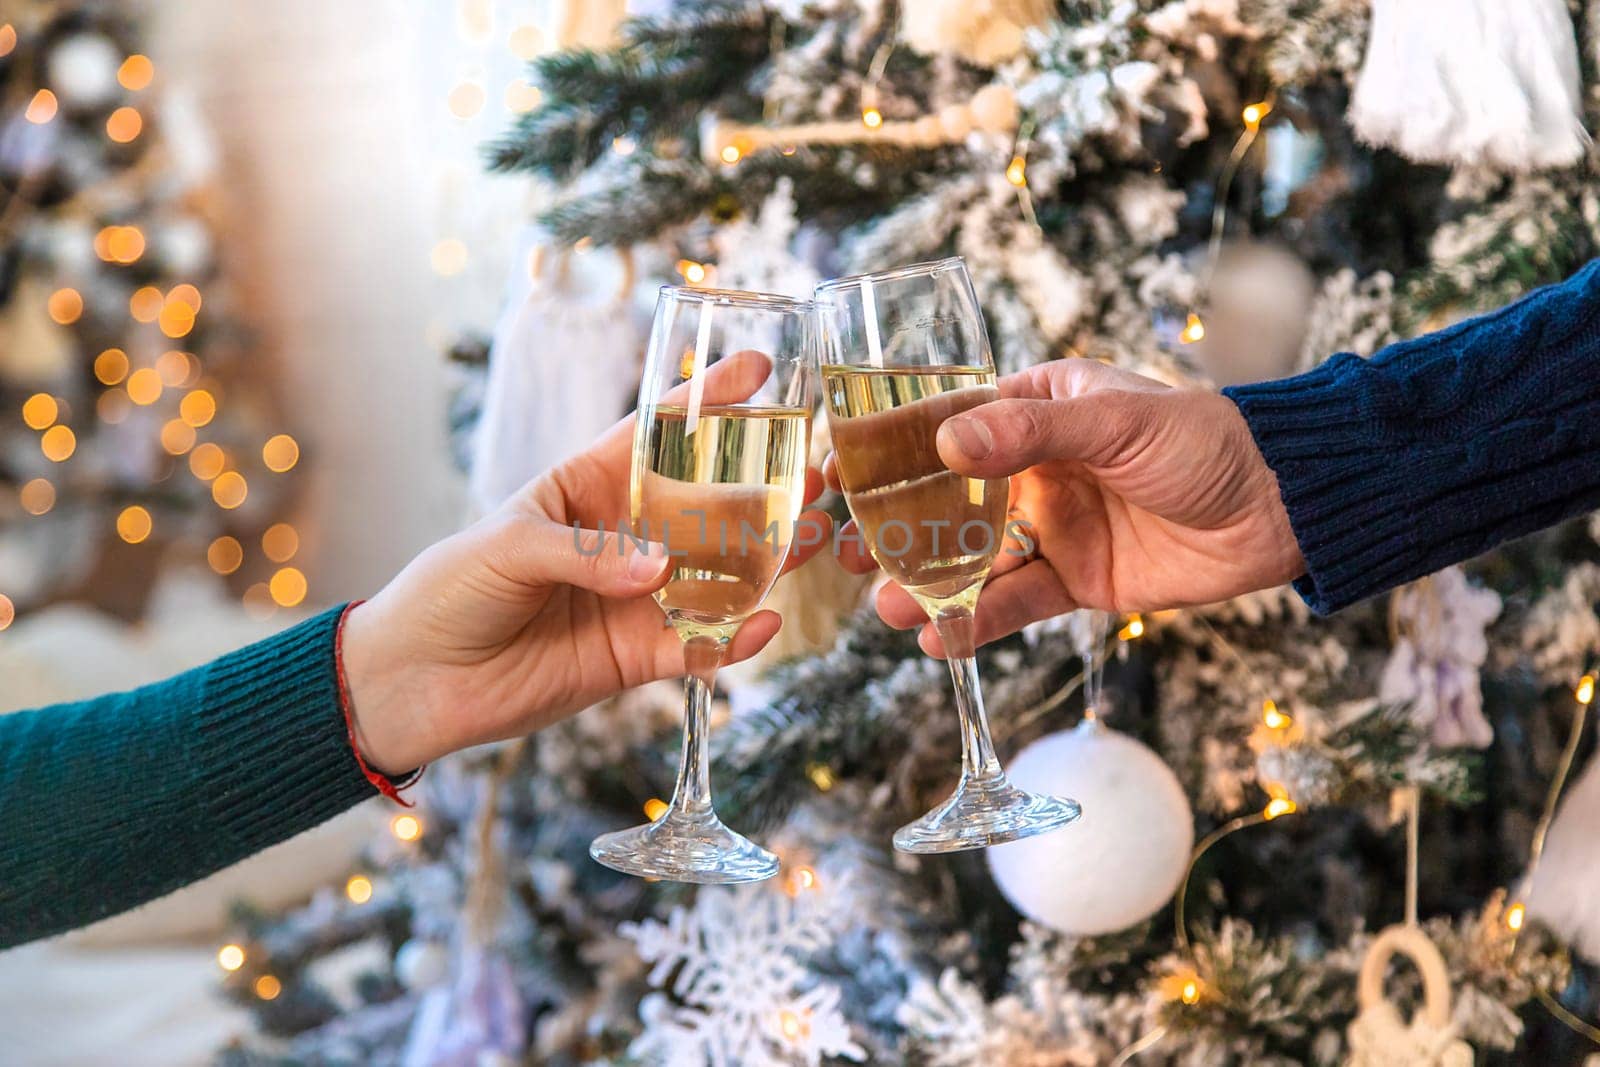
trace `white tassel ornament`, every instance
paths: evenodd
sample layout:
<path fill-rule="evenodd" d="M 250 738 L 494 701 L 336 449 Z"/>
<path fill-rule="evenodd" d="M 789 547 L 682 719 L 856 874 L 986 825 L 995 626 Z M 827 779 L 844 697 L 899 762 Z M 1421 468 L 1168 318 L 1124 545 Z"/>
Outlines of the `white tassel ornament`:
<path fill-rule="evenodd" d="M 1544 850 L 1526 887 L 1525 899 L 1528 916 L 1543 922 L 1589 960 L 1600 960 L 1600 893 L 1595 892 L 1600 883 L 1600 759 L 1592 759 L 1578 782 L 1565 794 L 1545 841 Z"/>
<path fill-rule="evenodd" d="M 1375 0 L 1367 52 L 1348 114 L 1356 135 L 1369 144 L 1391 148 L 1418 162 L 1489 166 L 1508 171 L 1523 171 L 1574 164 L 1590 141 L 1581 121 L 1579 64 L 1572 22 L 1562 0 Z"/>

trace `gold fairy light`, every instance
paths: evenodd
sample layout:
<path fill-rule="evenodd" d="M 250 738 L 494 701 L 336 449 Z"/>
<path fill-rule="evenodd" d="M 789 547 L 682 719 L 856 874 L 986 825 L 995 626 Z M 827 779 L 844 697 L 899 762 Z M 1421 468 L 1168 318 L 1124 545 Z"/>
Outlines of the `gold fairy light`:
<path fill-rule="evenodd" d="M 303 572 L 293 566 L 285 566 L 275 572 L 269 581 L 269 591 L 275 603 L 283 607 L 295 607 L 303 602 L 308 592 L 308 584 Z"/>
<path fill-rule="evenodd" d="M 218 478 L 224 471 L 227 461 L 227 455 L 221 447 L 211 442 L 206 442 L 199 445 L 190 453 L 189 464 L 191 472 L 196 478 L 208 482 Z"/>
<path fill-rule="evenodd" d="M 836 778 L 830 767 L 822 763 L 812 763 L 806 769 L 806 774 L 816 788 L 822 792 L 829 792 L 836 784 Z"/>
<path fill-rule="evenodd" d="M 300 449 L 296 439 L 287 434 L 278 434 L 268 439 L 262 447 L 263 464 L 273 473 L 283 473 L 293 468 L 298 462 L 300 455 Z"/>
<path fill-rule="evenodd" d="M 1021 188 L 1027 185 L 1026 170 L 1026 159 L 1019 154 L 1012 158 L 1005 171 L 1005 175 L 1009 183 L 1016 187 Z"/>
<path fill-rule="evenodd" d="M 276 613 L 277 606 L 272 599 L 266 582 L 256 582 L 247 588 L 241 598 L 241 602 L 246 612 L 254 618 L 266 620 Z"/>
<path fill-rule="evenodd" d="M 125 379 L 129 371 L 129 360 L 125 352 L 119 348 L 107 348 L 96 357 L 93 366 L 94 373 L 98 381 L 107 386 L 117 385 Z"/>
<path fill-rule="evenodd" d="M 84 302 L 80 292 L 70 287 L 64 287 L 53 292 L 47 302 L 47 311 L 53 321 L 62 326 L 74 324 L 81 316 L 84 309 Z"/>
<path fill-rule="evenodd" d="M 102 421 L 108 424 L 118 424 L 125 420 L 132 407 L 132 403 L 125 389 L 115 388 L 104 391 L 96 401 L 96 416 Z"/>
<path fill-rule="evenodd" d="M 39 431 L 45 430 L 55 423 L 59 414 L 59 404 L 52 395 L 44 393 L 36 393 L 28 398 L 22 406 L 22 417 L 25 424 L 31 429 Z"/>
<path fill-rule="evenodd" d="M 56 500 L 56 491 L 54 485 L 47 479 L 39 477 L 30 480 L 21 487 L 18 495 L 19 501 L 24 511 L 31 515 L 37 516 L 46 514 L 54 507 Z"/>
<path fill-rule="evenodd" d="M 1286 795 L 1272 797 L 1262 812 L 1263 816 L 1269 821 L 1298 811 L 1297 806 L 1293 800 Z"/>
<path fill-rule="evenodd" d="M 373 887 L 370 879 L 361 875 L 356 875 L 349 878 L 346 883 L 345 892 L 349 900 L 356 904 L 363 904 L 368 902 L 373 894 Z"/>
<path fill-rule="evenodd" d="M 808 1035 L 810 1030 L 810 1024 L 804 1016 L 790 1009 L 783 1009 L 779 1014 L 779 1030 L 785 1039 L 791 1042 L 798 1042 Z"/>
<path fill-rule="evenodd" d="M 1186 323 L 1180 334 L 1181 343 L 1189 344 L 1203 340 L 1206 334 L 1204 325 L 1197 313 L 1190 312 L 1187 317 Z"/>
<path fill-rule="evenodd" d="M 0 594 L 0 631 L 7 629 L 15 619 L 16 614 L 14 602 L 4 594 Z"/>
<path fill-rule="evenodd" d="M 720 158 L 724 164 L 731 165 L 735 164 L 740 160 L 742 153 L 739 147 L 734 144 L 728 144 L 723 147 L 719 154 Z"/>
<path fill-rule="evenodd" d="M 74 454 L 76 447 L 76 436 L 68 426 L 58 424 L 44 431 L 40 439 L 40 448 L 45 457 L 53 462 L 64 462 Z"/>
<path fill-rule="evenodd" d="M 408 842 L 417 840 L 421 836 L 422 830 L 422 824 L 417 816 L 410 814 L 402 814 L 392 817 L 390 824 L 390 829 L 393 836 L 402 841 Z"/>
<path fill-rule="evenodd" d="M 116 109 L 108 116 L 105 126 L 108 138 L 119 144 L 129 144 L 139 136 L 143 128 L 143 117 L 135 107 L 124 106 Z"/>
<path fill-rule="evenodd" d="M 1519 932 L 1522 928 L 1525 921 L 1526 909 L 1524 904 L 1518 902 L 1513 904 L 1505 911 L 1504 920 L 1507 929 L 1514 933 Z"/>
<path fill-rule="evenodd" d="M 189 378 L 193 369 L 191 357 L 181 350 L 173 349 L 165 352 L 157 359 L 155 368 L 166 387 L 181 387 Z"/>
<path fill-rule="evenodd" d="M 237 944 L 230 943 L 223 946 L 218 950 L 217 957 L 218 964 L 223 970 L 231 973 L 239 970 L 245 962 L 246 954 L 243 948 Z"/>
<path fill-rule="evenodd" d="M 180 301 L 164 301 L 163 306 L 157 317 L 158 326 L 164 335 L 173 339 L 185 337 L 192 331 L 196 320 L 196 310 L 186 302 Z"/>
<path fill-rule="evenodd" d="M 1587 705 L 1592 702 L 1595 690 L 1595 677 L 1590 674 L 1585 674 L 1580 680 L 1575 691 L 1575 697 L 1580 704 Z"/>
<path fill-rule="evenodd" d="M 133 505 L 123 509 L 119 514 L 116 521 L 116 529 L 119 537 L 125 542 L 131 544 L 140 544 L 148 538 L 153 528 L 152 517 L 147 509 L 138 505 Z"/>
<path fill-rule="evenodd" d="M 1273 102 L 1269 99 L 1249 104 L 1242 109 L 1241 118 L 1247 129 L 1254 131 L 1259 127 L 1261 121 L 1272 110 Z"/>
<path fill-rule="evenodd" d="M 147 406 L 155 404 L 161 397 L 164 387 L 159 373 L 153 368 L 146 367 L 135 371 L 128 378 L 126 388 L 130 398 L 136 405 Z"/>
<path fill-rule="evenodd" d="M 286 563 L 295 556 L 299 547 L 299 536 L 294 527 L 287 523 L 275 523 L 262 534 L 261 543 L 263 554 L 274 563 Z"/>
<path fill-rule="evenodd" d="M 1270 698 L 1263 701 L 1263 723 L 1268 729 L 1279 730 L 1288 728 L 1292 723 L 1292 718 L 1280 711 L 1275 702 Z"/>
<path fill-rule="evenodd" d="M 0 24 L 0 59 L 9 54 L 15 49 L 17 41 L 17 34 L 13 24 L 9 23 Z"/>
<path fill-rule="evenodd" d="M 272 975 L 268 974 L 258 977 L 253 985 L 253 989 L 257 997 L 264 1001 L 273 1001 L 281 994 L 282 988 L 280 980 Z"/>
<path fill-rule="evenodd" d="M 1126 642 L 1140 638 L 1145 632 L 1145 625 L 1140 614 L 1134 612 L 1129 617 L 1127 622 L 1118 633 L 1119 639 Z"/>
<path fill-rule="evenodd" d="M 238 471 L 222 471 L 212 483 L 212 494 L 215 504 L 226 510 L 232 510 L 243 504 L 248 494 L 248 486 L 244 477 Z"/>
<path fill-rule="evenodd" d="M 50 90 L 41 88 L 33 96 L 24 113 L 26 120 L 34 124 L 42 125 L 51 121 L 56 115 L 58 111 L 58 103 L 56 97 Z"/>
<path fill-rule="evenodd" d="M 862 116 L 862 124 L 869 129 L 878 129 L 882 127 L 884 120 L 883 116 L 880 110 L 875 107 L 869 106 L 863 109 Z"/>
<path fill-rule="evenodd" d="M 243 547 L 237 539 L 231 536 L 223 535 L 212 541 L 207 550 L 207 561 L 212 570 L 220 575 L 229 575 L 238 570 L 243 561 Z"/>
<path fill-rule="evenodd" d="M 196 435 L 195 428 L 181 419 L 171 419 L 164 424 L 160 433 L 160 440 L 163 448 L 169 455 L 178 456 L 186 453 L 195 445 Z"/>
<path fill-rule="evenodd" d="M 197 389 L 186 393 L 180 402 L 179 409 L 181 420 L 191 427 L 200 428 L 210 423 L 215 416 L 217 408 L 215 399 L 207 390 Z"/>
<path fill-rule="evenodd" d="M 132 54 L 125 59 L 118 71 L 118 82 L 124 88 L 130 91 L 138 91 L 147 87 L 153 79 L 155 71 L 153 63 L 147 56 L 140 54 Z"/>
<path fill-rule="evenodd" d="M 129 303 L 130 315 L 139 323 L 153 323 L 158 319 L 166 303 L 165 297 L 158 288 L 146 285 L 137 290 L 131 295 Z"/>

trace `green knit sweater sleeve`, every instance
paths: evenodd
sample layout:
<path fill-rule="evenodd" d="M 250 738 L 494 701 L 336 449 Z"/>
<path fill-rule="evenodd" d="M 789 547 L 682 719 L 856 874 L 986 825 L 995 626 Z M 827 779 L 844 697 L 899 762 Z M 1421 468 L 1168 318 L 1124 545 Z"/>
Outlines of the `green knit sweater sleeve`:
<path fill-rule="evenodd" d="M 336 609 L 158 685 L 91 700 L 0 716 L 0 949 L 92 922 L 156 898 L 322 822 L 374 793 L 357 764 L 346 738 L 335 659 L 335 639 L 342 609 Z"/>

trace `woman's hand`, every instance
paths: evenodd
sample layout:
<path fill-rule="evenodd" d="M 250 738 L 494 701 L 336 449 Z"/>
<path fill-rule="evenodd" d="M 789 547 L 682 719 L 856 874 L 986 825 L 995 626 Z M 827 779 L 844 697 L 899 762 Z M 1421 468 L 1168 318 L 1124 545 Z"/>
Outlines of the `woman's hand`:
<path fill-rule="evenodd" d="M 1037 542 L 1030 554 L 1008 540 L 980 597 L 975 619 L 979 642 L 995 640 L 1031 622 L 1082 607 L 1116 611 L 1147 610 L 1207 603 L 1286 582 L 1305 571 L 1276 483 L 1235 404 L 1215 392 L 1179 389 L 1086 358 L 1051 361 L 999 381 L 1002 399 L 970 410 L 943 423 L 937 441 L 941 458 L 951 470 L 973 477 L 1010 477 L 1012 516 L 1030 522 Z M 897 628 L 923 627 L 919 642 L 929 654 L 942 655 L 942 645 L 922 609 L 898 586 L 885 585 L 876 602 L 883 619 Z M 874 564 L 860 551 L 841 557 L 847 567 L 863 572 Z"/>
<path fill-rule="evenodd" d="M 649 594 L 665 584 L 670 568 L 662 546 L 652 543 L 644 554 L 615 532 L 628 522 L 630 461 L 633 421 L 630 417 L 589 449 L 531 483 L 491 516 L 425 551 L 371 600 L 353 610 L 344 625 L 344 656 L 359 746 L 368 764 L 389 774 L 401 773 L 460 748 L 532 732 L 627 688 L 684 673 L 682 644 Z M 732 642 L 728 663 L 750 657 L 776 635 L 781 620 L 770 610 L 750 616 Z M 797 538 L 784 570 L 797 566 L 830 539 L 826 512 L 803 513 L 799 522 L 819 525 Z M 808 471 L 807 502 L 821 490 L 821 478 Z"/>

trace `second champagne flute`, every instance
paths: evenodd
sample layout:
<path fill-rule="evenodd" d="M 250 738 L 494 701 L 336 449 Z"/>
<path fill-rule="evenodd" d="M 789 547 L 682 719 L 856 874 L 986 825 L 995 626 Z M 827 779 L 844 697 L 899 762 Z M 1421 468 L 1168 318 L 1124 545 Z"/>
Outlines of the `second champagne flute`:
<path fill-rule="evenodd" d="M 769 878 L 779 870 L 778 857 L 723 825 L 711 806 L 707 744 L 708 715 L 716 673 L 737 630 L 765 599 L 787 557 L 803 502 L 817 371 L 812 304 L 765 294 L 663 286 L 659 294 L 640 392 L 634 441 L 630 508 L 635 536 L 664 543 L 675 559 L 671 577 L 655 597 L 683 642 L 685 657 L 685 732 L 677 783 L 667 812 L 651 823 L 597 837 L 589 849 L 594 860 L 628 874 L 699 883 L 739 883 Z"/>
<path fill-rule="evenodd" d="M 1009 487 L 1007 479 L 973 479 L 954 474 L 939 460 L 935 436 L 944 419 L 999 396 L 985 326 L 964 262 L 956 258 L 825 282 L 816 293 L 823 348 L 823 379 L 838 473 L 850 510 L 871 553 L 885 572 L 914 598 L 934 623 L 944 644 L 954 685 L 963 749 L 962 775 L 951 798 L 895 833 L 894 846 L 903 852 L 938 853 L 989 846 L 1053 830 L 1079 818 L 1080 806 L 1072 800 L 1030 793 L 1013 786 L 1002 771 L 991 742 L 976 669 L 973 611 L 980 591 L 1004 539 Z"/>

